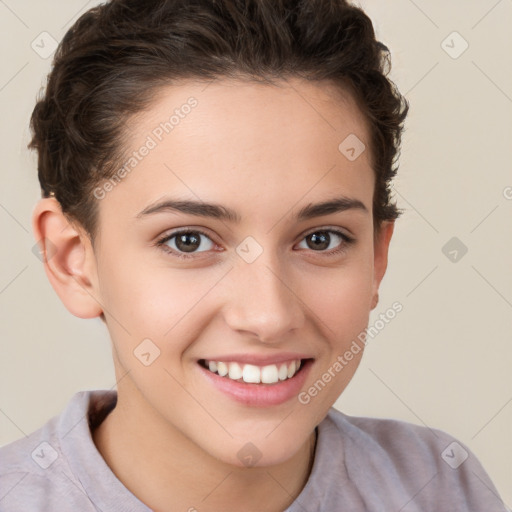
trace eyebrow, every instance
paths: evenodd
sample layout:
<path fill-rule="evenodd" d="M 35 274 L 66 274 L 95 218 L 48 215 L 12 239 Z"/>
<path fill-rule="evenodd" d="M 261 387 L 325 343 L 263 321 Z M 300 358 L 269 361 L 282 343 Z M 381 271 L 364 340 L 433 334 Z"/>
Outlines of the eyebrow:
<path fill-rule="evenodd" d="M 173 212 L 179 212 L 204 217 L 208 217 L 235 223 L 240 223 L 241 217 L 236 211 L 218 204 L 191 200 L 178 200 L 168 198 L 145 208 L 135 217 L 142 218 L 156 213 Z M 296 220 L 302 221 L 330 214 L 342 212 L 349 210 L 359 210 L 368 213 L 366 206 L 359 200 L 342 196 L 319 203 L 306 205 L 296 214 Z"/>

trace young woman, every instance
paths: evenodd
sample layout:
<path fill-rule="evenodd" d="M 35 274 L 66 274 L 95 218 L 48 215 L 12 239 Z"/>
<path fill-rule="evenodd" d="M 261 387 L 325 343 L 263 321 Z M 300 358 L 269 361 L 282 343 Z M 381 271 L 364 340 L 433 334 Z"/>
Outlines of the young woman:
<path fill-rule="evenodd" d="M 407 104 L 387 77 L 387 48 L 376 40 L 371 22 L 361 10 L 341 0 L 151 0 L 112 0 L 85 13 L 67 33 L 58 49 L 45 93 L 32 112 L 33 147 L 39 152 L 38 172 L 43 197 L 33 211 L 33 229 L 44 254 L 47 277 L 69 311 L 80 318 L 102 317 L 111 337 L 118 391 L 85 391 L 75 395 L 61 415 L 27 437 L 0 449 L 1 510 L 10 511 L 313 511 L 504 511 L 504 507 L 486 473 L 470 451 L 446 433 L 398 421 L 347 416 L 331 407 L 354 375 L 363 354 L 370 311 L 377 305 L 379 286 L 386 270 L 388 249 L 398 211 L 389 196 Z"/>

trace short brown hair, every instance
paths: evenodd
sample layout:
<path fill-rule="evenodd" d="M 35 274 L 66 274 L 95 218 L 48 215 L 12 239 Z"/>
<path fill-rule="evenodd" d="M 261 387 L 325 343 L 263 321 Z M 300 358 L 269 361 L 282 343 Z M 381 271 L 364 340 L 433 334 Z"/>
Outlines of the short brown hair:
<path fill-rule="evenodd" d="M 374 224 L 396 219 L 400 213 L 390 196 L 390 183 L 396 172 L 403 124 L 409 105 L 388 77 L 390 61 L 388 49 L 376 39 L 371 21 L 362 10 L 341 0 L 112 0 L 91 9 L 81 16 L 65 35 L 57 49 L 44 94 L 37 102 L 31 117 L 32 139 L 28 147 L 38 150 L 38 175 L 43 197 L 55 196 L 67 216 L 79 222 L 93 239 L 97 226 L 97 200 L 91 193 L 97 184 L 113 176 L 123 152 L 124 125 L 129 117 L 149 107 L 156 93 L 164 86 L 181 79 L 207 80 L 225 77 L 244 77 L 249 80 L 264 81 L 294 76 L 314 81 L 329 80 L 352 92 L 370 127 L 370 149 L 376 180 L 373 200 Z"/>

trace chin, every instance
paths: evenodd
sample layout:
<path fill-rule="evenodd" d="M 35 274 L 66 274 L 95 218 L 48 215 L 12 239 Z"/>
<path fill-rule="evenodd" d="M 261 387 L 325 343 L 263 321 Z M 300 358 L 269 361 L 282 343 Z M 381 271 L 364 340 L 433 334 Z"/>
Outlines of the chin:
<path fill-rule="evenodd" d="M 212 455 L 226 464 L 240 468 L 260 468 L 279 465 L 285 463 L 295 456 L 300 449 L 309 441 L 309 435 L 300 436 L 296 429 L 292 434 L 285 431 L 280 435 L 270 436 L 252 440 L 248 438 L 235 440 L 231 440 L 223 446 L 221 450 L 216 447 L 208 451 Z"/>

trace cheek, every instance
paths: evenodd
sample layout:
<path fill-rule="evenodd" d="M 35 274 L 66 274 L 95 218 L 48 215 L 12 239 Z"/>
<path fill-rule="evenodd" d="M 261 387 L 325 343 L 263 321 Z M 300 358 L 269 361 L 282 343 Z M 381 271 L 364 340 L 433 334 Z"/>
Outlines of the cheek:
<path fill-rule="evenodd" d="M 343 338 L 337 343 L 343 343 L 348 335 L 352 335 L 357 331 L 365 328 L 370 314 L 373 289 L 373 259 L 370 254 L 359 253 L 356 260 L 350 264 L 330 271 L 321 277 L 312 278 L 310 282 L 316 282 L 315 286 L 308 285 L 307 303 L 329 328 L 325 334 L 330 339 L 334 339 L 342 333 Z"/>
<path fill-rule="evenodd" d="M 316 324 L 321 327 L 326 344 L 315 373 L 311 375 L 302 397 L 298 401 L 312 411 L 317 410 L 320 418 L 336 400 L 350 382 L 360 363 L 364 350 L 363 336 L 369 320 L 373 287 L 373 257 L 371 251 L 357 254 L 357 260 L 343 268 L 331 272 L 328 277 L 317 281 L 318 285 L 310 296 L 310 307 L 322 321 Z"/>
<path fill-rule="evenodd" d="M 181 321 L 186 320 L 187 315 L 208 291 L 215 282 L 215 272 L 205 273 L 195 269 L 180 269 L 167 267 L 162 264 L 150 264 L 146 262 L 137 260 L 131 261 L 127 258 L 123 258 L 118 265 L 110 265 L 110 268 L 103 268 L 101 279 L 103 304 L 129 331 L 148 336 L 152 335 L 160 338 Z"/>
<path fill-rule="evenodd" d="M 167 267 L 163 265 L 150 265 L 125 259 L 122 264 L 111 267 L 109 272 L 103 270 L 102 281 L 102 302 L 105 307 L 109 329 L 119 363 L 126 370 L 130 370 L 133 376 L 139 375 L 143 381 L 153 382 L 158 376 L 169 379 L 164 373 L 155 370 L 160 367 L 176 370 L 181 366 L 180 361 L 193 341 L 198 339 L 210 320 L 214 311 L 212 304 L 215 294 L 215 286 L 226 271 L 221 269 L 180 269 Z M 139 352 L 158 355 L 151 365 L 152 372 L 144 367 L 144 361 L 135 359 Z"/>

